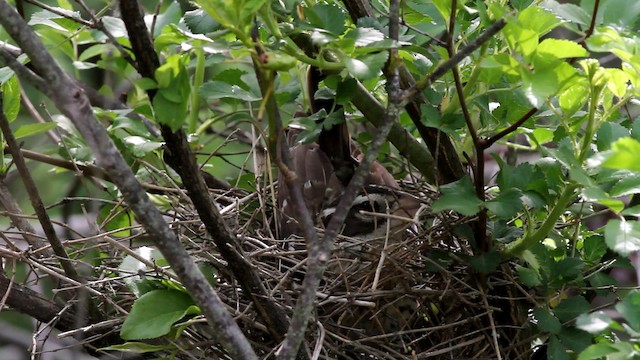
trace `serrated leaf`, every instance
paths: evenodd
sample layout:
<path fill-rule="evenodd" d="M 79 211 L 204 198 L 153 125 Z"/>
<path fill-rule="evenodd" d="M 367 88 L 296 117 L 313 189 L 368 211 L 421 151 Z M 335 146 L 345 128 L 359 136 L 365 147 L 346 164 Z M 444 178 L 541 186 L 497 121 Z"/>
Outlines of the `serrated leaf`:
<path fill-rule="evenodd" d="M 584 240 L 583 245 L 582 252 L 583 258 L 585 262 L 595 263 L 599 262 L 602 257 L 607 252 L 607 247 L 603 236 L 599 235 L 591 235 Z"/>
<path fill-rule="evenodd" d="M 49 131 L 57 127 L 57 123 L 53 122 L 48 122 L 42 123 L 29 124 L 21 126 L 15 131 L 14 135 L 16 139 L 19 139 Z"/>
<path fill-rule="evenodd" d="M 516 215 L 522 206 L 522 201 L 521 199 L 522 193 L 520 190 L 512 188 L 501 192 L 495 199 L 485 202 L 484 206 L 490 211 L 500 218 L 508 218 Z"/>
<path fill-rule="evenodd" d="M 556 336 L 551 336 L 549 341 L 547 353 L 547 360 L 568 360 L 570 359 L 566 352 L 566 350 L 560 342 Z"/>
<path fill-rule="evenodd" d="M 574 319 L 578 316 L 589 311 L 590 307 L 589 304 L 584 297 L 580 296 L 573 296 L 563 301 L 557 306 L 553 310 L 554 313 L 559 320 L 563 322 L 566 322 Z"/>
<path fill-rule="evenodd" d="M 496 270 L 500 264 L 501 260 L 500 254 L 496 251 L 493 251 L 485 253 L 472 257 L 469 261 L 472 266 L 478 271 L 484 274 L 488 274 Z"/>
<path fill-rule="evenodd" d="M 31 17 L 28 24 L 31 25 L 43 25 L 64 32 L 78 28 L 78 23 L 70 19 L 71 18 L 83 18 L 78 11 L 72 11 L 58 7 L 51 8 L 60 14 L 54 13 L 48 10 L 44 10 L 34 13 Z M 65 16 L 70 17 L 65 19 Z"/>
<path fill-rule="evenodd" d="M 220 28 L 220 24 L 216 21 L 207 13 L 202 9 L 198 9 L 185 12 L 184 17 L 184 21 L 187 26 L 193 33 L 198 34 L 204 34 L 218 30 Z"/>
<path fill-rule="evenodd" d="M 354 58 L 345 58 L 343 61 L 350 74 L 359 80 L 368 80 L 378 75 L 388 58 L 388 52 L 378 52 L 380 53 L 373 54 L 356 59 Z"/>
<path fill-rule="evenodd" d="M 121 138 L 123 142 L 132 153 L 135 157 L 139 157 L 141 158 L 145 156 L 149 153 L 162 147 L 164 143 L 156 141 L 151 141 L 145 137 L 137 136 L 129 136 Z"/>
<path fill-rule="evenodd" d="M 554 14 L 536 6 L 531 6 L 520 12 L 518 16 L 518 20 L 523 27 L 534 31 L 537 35 L 541 36 L 545 34 L 561 24 L 559 19 Z"/>
<path fill-rule="evenodd" d="M 609 248 L 624 256 L 628 256 L 632 252 L 640 250 L 640 225 L 635 221 L 623 221 L 625 220 L 611 219 L 605 227 L 605 242 Z"/>
<path fill-rule="evenodd" d="M 610 191 L 610 195 L 613 197 L 618 197 L 623 196 L 640 193 L 640 174 L 629 173 L 623 176 L 620 181 L 613 186 Z"/>
<path fill-rule="evenodd" d="M 173 324 L 188 314 L 193 314 L 198 312 L 197 308 L 189 295 L 183 292 L 175 290 L 156 290 L 145 294 L 135 302 L 120 331 L 120 336 L 126 340 L 135 340 L 156 338 L 168 334 Z"/>
<path fill-rule="evenodd" d="M 626 128 L 616 123 L 608 122 L 604 122 L 599 128 L 596 133 L 597 137 L 597 146 L 599 151 L 609 150 L 614 142 L 621 138 L 629 137 L 629 130 Z"/>
<path fill-rule="evenodd" d="M 155 116 L 159 123 L 169 126 L 172 131 L 176 131 L 183 125 L 187 118 L 188 102 L 186 100 L 180 103 L 173 102 L 167 99 L 162 92 L 158 92 L 154 97 L 152 102 Z"/>
<path fill-rule="evenodd" d="M 607 355 L 611 354 L 617 351 L 616 347 L 612 346 L 612 344 L 604 343 L 597 343 L 599 344 L 594 344 L 590 346 L 580 353 L 577 360 L 593 360 L 602 359 L 607 357 Z"/>
<path fill-rule="evenodd" d="M 364 28 L 358 27 L 348 32 L 344 37 L 354 40 L 355 46 L 358 47 L 363 47 L 371 44 L 377 42 L 384 40 L 385 38 L 384 34 L 380 31 L 374 28 Z"/>
<path fill-rule="evenodd" d="M 305 14 L 310 24 L 320 29 L 322 29 L 334 35 L 340 35 L 344 32 L 346 19 L 345 15 L 341 9 L 335 5 L 323 4 L 322 3 L 305 9 Z"/>
<path fill-rule="evenodd" d="M 576 353 L 578 353 L 582 351 L 592 344 L 592 337 L 589 333 L 579 329 L 572 327 L 563 327 L 561 331 L 558 335 L 559 339 L 564 346 Z"/>
<path fill-rule="evenodd" d="M 540 285 L 541 281 L 540 276 L 536 270 L 529 268 L 521 266 L 517 266 L 516 269 L 521 283 L 526 286 L 530 287 L 534 287 Z"/>
<path fill-rule="evenodd" d="M 257 95 L 243 89 L 239 85 L 234 85 L 221 81 L 208 81 L 201 86 L 198 92 L 203 98 L 209 101 L 212 100 L 224 98 L 233 98 L 245 101 L 257 101 L 263 98 L 259 95 Z"/>
<path fill-rule="evenodd" d="M 583 57 L 589 56 L 589 52 L 580 45 L 575 42 L 567 40 L 548 38 L 541 42 L 536 49 L 536 53 L 542 57 L 549 58 L 561 59 Z"/>
<path fill-rule="evenodd" d="M 561 278 L 565 281 L 573 280 L 574 279 L 581 274 L 584 264 L 582 260 L 578 258 L 568 257 L 552 263 L 551 266 L 554 275 Z"/>
<path fill-rule="evenodd" d="M 440 190 L 442 194 L 432 205 L 432 212 L 438 212 L 446 210 L 452 210 L 466 216 L 471 216 L 476 214 L 480 209 L 482 202 L 477 196 L 473 185 L 468 177 L 464 177 L 458 181 L 441 186 Z"/>
<path fill-rule="evenodd" d="M 529 72 L 523 73 L 523 90 L 525 95 L 533 107 L 540 107 L 543 105 L 547 98 L 556 93 L 560 88 L 560 84 L 558 78 L 558 74 L 555 70 L 555 67 L 550 69 L 545 69 L 541 71 Z"/>
<path fill-rule="evenodd" d="M 537 322 L 537 327 L 542 331 L 551 333 L 556 334 L 560 332 L 562 326 L 559 320 L 545 307 L 539 307 L 533 310 L 533 315 Z"/>
<path fill-rule="evenodd" d="M 561 18 L 577 24 L 586 25 L 590 23 L 592 16 L 586 11 L 581 7 L 574 4 L 568 3 L 559 3 L 555 0 L 544 0 L 539 6 L 543 8 L 549 9 L 552 13 Z"/>
<path fill-rule="evenodd" d="M 608 315 L 601 311 L 600 311 L 589 314 L 585 314 L 579 315 L 576 321 L 576 327 L 592 334 L 598 334 L 609 327 L 609 325 L 613 322 L 612 318 Z"/>

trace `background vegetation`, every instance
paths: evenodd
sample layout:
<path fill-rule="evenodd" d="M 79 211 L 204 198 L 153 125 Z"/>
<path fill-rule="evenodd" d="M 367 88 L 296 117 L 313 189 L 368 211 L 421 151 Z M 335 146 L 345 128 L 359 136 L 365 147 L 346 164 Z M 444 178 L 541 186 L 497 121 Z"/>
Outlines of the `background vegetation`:
<path fill-rule="evenodd" d="M 487 358 L 630 359 L 639 354 L 640 310 L 634 254 L 640 249 L 640 174 L 640 124 L 636 118 L 640 79 L 639 3 L 622 0 L 557 1 L 553 0 L 314 1 L 220 0 L 141 2 L 0 0 L 0 82 L 2 90 L 0 200 L 6 220 L 0 233 L 2 328 L 0 338 L 9 357 L 16 356 L 12 344 L 39 358 L 68 346 L 98 357 L 213 358 Z M 311 228 L 313 214 L 300 207 L 305 239 L 282 240 L 277 233 L 276 187 L 287 186 L 299 203 L 301 183 L 287 172 L 292 168 L 283 128 L 292 124 L 304 127 L 304 141 L 313 142 L 322 130 L 340 119 L 333 111 L 310 114 L 310 99 L 329 99 L 343 108 L 355 142 L 367 153 L 338 206 L 345 216 L 374 158 L 393 171 L 405 191 L 424 202 L 424 210 L 403 240 L 388 244 L 371 258 L 365 252 L 331 251 L 344 216 L 335 215 L 325 230 Z M 306 86 L 309 67 L 320 69 L 325 76 L 317 93 L 311 94 Z"/>

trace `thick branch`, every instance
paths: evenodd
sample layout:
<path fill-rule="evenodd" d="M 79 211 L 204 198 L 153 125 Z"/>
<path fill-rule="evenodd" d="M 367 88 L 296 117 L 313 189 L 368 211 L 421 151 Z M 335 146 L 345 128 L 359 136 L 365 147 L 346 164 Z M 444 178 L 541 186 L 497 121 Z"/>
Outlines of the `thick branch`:
<path fill-rule="evenodd" d="M 209 195 L 208 191 L 195 157 L 189 147 L 186 133 L 181 129 L 173 133 L 168 126 L 161 126 L 162 135 L 166 142 L 167 152 L 165 158 L 171 167 L 175 169 L 181 177 L 184 185 L 202 221 L 214 240 L 219 251 L 226 261 L 243 290 L 252 301 L 262 319 L 266 323 L 271 334 L 279 341 L 283 338 L 287 328 L 288 321 L 283 311 L 275 306 L 256 271 L 244 255 L 235 237 L 230 231 Z M 146 27 L 137 1 L 121 1 L 120 6 L 138 64 L 138 70 L 142 76 L 153 78 L 159 62 Z M 149 92 L 149 97 L 153 98 L 154 94 Z"/>

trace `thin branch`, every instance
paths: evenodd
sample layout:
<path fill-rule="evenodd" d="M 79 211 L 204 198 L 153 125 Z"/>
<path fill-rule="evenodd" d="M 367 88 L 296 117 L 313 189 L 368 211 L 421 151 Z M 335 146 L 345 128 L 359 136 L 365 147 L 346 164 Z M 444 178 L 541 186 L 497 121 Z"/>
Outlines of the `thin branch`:
<path fill-rule="evenodd" d="M 81 278 L 67 254 L 64 246 L 58 237 L 40 196 L 37 188 L 25 161 L 20 151 L 20 147 L 16 140 L 10 127 L 9 122 L 3 111 L 0 111 L 0 128 L 8 145 L 8 148 L 28 194 L 29 198 L 47 239 L 67 276 L 76 281 L 81 281 Z M 2 108 L 3 101 L 0 95 L 0 110 Z"/>
<path fill-rule="evenodd" d="M 24 213 L 6 185 L 3 177 L 0 177 L 0 203 L 8 213 L 8 215 L 15 227 L 20 230 L 25 241 L 35 250 L 34 253 L 39 257 L 49 257 L 53 254 L 47 246 L 49 246 L 40 237 L 35 235 L 37 233 L 29 221 L 22 216 Z"/>
<path fill-rule="evenodd" d="M 415 85 L 405 91 L 402 98 L 405 102 L 410 101 L 413 97 L 418 95 L 427 87 L 436 80 L 445 74 L 467 56 L 479 48 L 499 32 L 506 26 L 506 20 L 500 18 L 483 33 L 458 52 L 452 56 L 446 61 L 439 66 L 430 74 L 421 80 L 417 81 Z"/>
<path fill-rule="evenodd" d="M 159 210 L 153 205 L 136 179 L 133 173 L 111 140 L 105 129 L 96 119 L 88 99 L 75 81 L 69 78 L 57 64 L 33 31 L 7 2 L 3 0 L 0 4 L 0 24 L 30 58 L 35 69 L 46 82 L 48 95 L 62 113 L 68 117 L 83 136 L 93 151 L 98 165 L 104 168 L 111 176 L 139 221 L 143 226 L 193 297 L 212 327 L 217 339 L 233 358 L 255 359 L 256 357 L 244 335 L 185 249 L 175 234 L 169 227 Z M 25 77 L 24 81 L 33 80 Z"/>
<path fill-rule="evenodd" d="M 593 13 L 592 16 L 589 28 L 587 30 L 584 37 L 580 42 L 584 44 L 587 39 L 593 34 L 596 24 L 597 16 L 600 4 L 600 0 L 595 0 L 594 3 Z"/>
<path fill-rule="evenodd" d="M 307 260 L 307 271 L 302 286 L 302 292 L 296 304 L 289 331 L 281 349 L 277 354 L 278 359 L 293 359 L 296 354 L 304 336 L 312 313 L 318 287 L 331 254 L 331 246 L 344 222 L 355 198 L 364 184 L 372 163 L 376 159 L 381 146 L 385 141 L 400 112 L 400 96 L 402 92 L 400 85 L 398 66 L 399 60 L 396 48 L 391 48 L 390 53 L 390 62 L 387 74 L 387 89 L 389 101 L 385 115 L 371 144 L 364 157 L 346 188 L 326 229 L 323 240 L 309 244 L 309 256 Z M 397 40 L 398 32 L 398 0 L 391 0 L 389 34 L 393 40 Z"/>
<path fill-rule="evenodd" d="M 479 199 L 484 201 L 485 197 L 484 162 L 484 151 L 482 141 L 479 137 L 472 121 L 467 105 L 464 93 L 464 88 L 461 81 L 457 64 L 453 64 L 451 68 L 458 97 L 463 116 L 473 143 L 476 157 L 476 161 L 474 181 L 476 194 Z M 486 231 L 487 225 L 487 210 L 483 208 L 478 214 L 478 219 L 474 226 L 476 241 L 482 251 L 488 251 L 490 248 L 490 244 L 487 239 Z M 457 0 L 451 0 L 451 11 L 449 21 L 449 27 L 447 37 L 447 50 L 450 58 L 455 55 L 454 44 L 454 34 L 457 4 Z"/>
<path fill-rule="evenodd" d="M 418 157 L 412 152 L 413 159 L 408 158 L 412 164 L 417 167 L 430 183 L 447 183 L 455 181 L 465 176 L 465 170 L 450 137 L 439 129 L 426 126 L 423 122 L 421 105 L 428 102 L 420 93 L 411 99 L 404 104 L 405 108 L 418 132 L 431 153 L 429 157 L 422 156 Z M 355 22 L 358 18 L 374 16 L 366 0 L 342 0 Z M 402 89 L 409 89 L 415 86 L 415 80 L 404 64 L 399 63 L 399 72 Z M 397 142 L 402 146 L 404 142 L 396 140 L 398 131 L 394 129 L 390 135 L 390 139 L 396 146 Z M 379 110 L 379 115 L 366 118 L 375 125 L 382 116 L 383 110 Z M 362 94 L 357 94 L 352 101 L 364 114 L 366 109 L 355 104 L 361 100 Z M 428 164 L 420 163 L 425 160 Z"/>
<path fill-rule="evenodd" d="M 482 148 L 486 149 L 493 145 L 493 144 L 516 130 L 525 122 L 535 114 L 538 110 L 536 107 L 532 108 L 519 119 L 508 127 L 497 134 L 483 141 Z"/>

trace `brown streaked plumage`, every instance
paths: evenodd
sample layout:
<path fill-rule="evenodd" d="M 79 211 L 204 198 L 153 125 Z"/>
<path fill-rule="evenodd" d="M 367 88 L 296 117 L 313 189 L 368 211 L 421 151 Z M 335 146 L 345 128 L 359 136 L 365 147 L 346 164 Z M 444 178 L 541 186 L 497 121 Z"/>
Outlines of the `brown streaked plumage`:
<path fill-rule="evenodd" d="M 354 237 L 384 236 L 387 231 L 387 214 L 392 216 L 389 226 L 392 232 L 396 232 L 409 226 L 410 222 L 398 218 L 413 219 L 420 206 L 420 202 L 407 194 L 400 192 L 398 183 L 385 167 L 375 160 L 362 190 L 358 195 L 348 215 L 342 230 L 342 235 Z M 339 178 L 329 157 L 317 143 L 294 145 L 292 149 L 292 155 L 296 173 L 303 185 L 303 196 L 309 210 L 317 226 L 327 225 L 339 201 L 346 184 Z M 281 236 L 285 238 L 293 234 L 301 235 L 296 215 L 286 188 L 282 182 L 278 194 L 278 205 L 281 210 L 280 225 Z M 349 161 L 357 165 L 364 155 L 350 143 L 351 152 Z M 296 131 L 290 129 L 289 140 L 295 142 Z M 370 213 L 381 213 L 379 217 Z"/>

